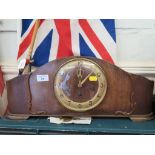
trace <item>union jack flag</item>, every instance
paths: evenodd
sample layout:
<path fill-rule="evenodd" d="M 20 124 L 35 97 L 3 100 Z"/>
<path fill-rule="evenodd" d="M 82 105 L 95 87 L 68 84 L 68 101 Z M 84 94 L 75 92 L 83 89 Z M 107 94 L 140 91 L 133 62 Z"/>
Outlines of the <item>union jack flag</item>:
<path fill-rule="evenodd" d="M 117 60 L 116 53 L 116 42 L 115 23 L 114 19 L 56 19 L 41 19 L 37 33 L 32 55 L 32 59 L 34 60 L 33 66 L 40 66 L 54 59 L 59 58 L 70 56 L 90 56 L 99 58 L 107 61 L 115 65 Z M 30 45 L 35 23 L 36 20 L 32 19 L 23 19 L 21 21 L 20 40 L 18 54 L 17 59 L 25 58 Z"/>

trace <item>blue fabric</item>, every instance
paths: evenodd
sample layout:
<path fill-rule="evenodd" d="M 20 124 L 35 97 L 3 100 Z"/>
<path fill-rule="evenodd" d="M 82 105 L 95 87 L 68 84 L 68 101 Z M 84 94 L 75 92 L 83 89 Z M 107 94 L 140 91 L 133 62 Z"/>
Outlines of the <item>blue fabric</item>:
<path fill-rule="evenodd" d="M 34 55 L 33 57 L 34 63 L 32 65 L 36 66 L 40 66 L 48 62 L 49 61 L 49 57 L 50 53 L 51 45 L 53 30 L 52 29 L 43 41 L 36 50 Z"/>
<path fill-rule="evenodd" d="M 22 19 L 22 29 L 21 36 L 26 32 L 30 25 L 33 20 L 34 19 Z"/>
<path fill-rule="evenodd" d="M 115 26 L 115 20 L 113 19 L 100 19 L 103 25 L 104 25 L 108 32 L 111 36 L 116 43 L 116 39 Z"/>
<path fill-rule="evenodd" d="M 80 49 L 80 55 L 83 56 L 87 56 L 96 57 L 85 41 L 80 33 L 79 35 Z"/>

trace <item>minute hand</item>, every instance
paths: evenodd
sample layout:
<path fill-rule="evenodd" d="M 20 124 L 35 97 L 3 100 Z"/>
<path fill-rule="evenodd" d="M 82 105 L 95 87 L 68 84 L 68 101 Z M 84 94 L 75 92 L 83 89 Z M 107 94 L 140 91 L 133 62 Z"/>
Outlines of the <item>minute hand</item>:
<path fill-rule="evenodd" d="M 81 82 L 81 86 L 84 84 L 89 77 L 93 72 L 93 71 L 89 73 Z"/>

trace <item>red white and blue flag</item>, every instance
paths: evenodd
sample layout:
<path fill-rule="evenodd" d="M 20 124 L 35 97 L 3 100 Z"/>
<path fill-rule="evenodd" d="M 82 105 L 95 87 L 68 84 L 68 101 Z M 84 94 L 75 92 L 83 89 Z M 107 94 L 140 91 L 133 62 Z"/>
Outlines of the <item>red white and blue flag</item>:
<path fill-rule="evenodd" d="M 87 56 L 96 57 L 107 61 L 115 65 L 117 61 L 116 46 L 115 20 L 113 19 L 55 19 L 50 19 L 46 20 L 42 19 L 41 18 L 39 28 L 37 32 L 36 38 L 33 49 L 32 58 L 34 61 L 33 66 L 40 66 L 54 59 L 59 58 L 70 56 Z M 18 54 L 17 59 L 19 60 L 26 57 L 26 53 L 28 52 L 30 46 L 31 40 L 33 34 L 35 22 L 37 20 L 29 19 L 21 20 L 20 38 Z"/>

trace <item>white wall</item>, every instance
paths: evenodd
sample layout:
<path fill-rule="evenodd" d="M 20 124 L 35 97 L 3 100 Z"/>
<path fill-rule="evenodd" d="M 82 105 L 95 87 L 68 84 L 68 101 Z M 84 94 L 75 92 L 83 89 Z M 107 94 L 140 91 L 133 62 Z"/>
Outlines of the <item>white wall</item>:
<path fill-rule="evenodd" d="M 155 80 L 155 19 L 145 20 L 126 20 L 121 19 L 117 20 L 116 21 L 116 32 L 117 44 L 118 64 L 119 66 L 127 71 L 140 74 Z M 18 21 L 16 20 L 0 20 L 0 63 L 5 74 L 5 78 L 8 79 L 14 77 L 17 73 L 17 65 L 16 61 L 17 49 L 17 26 Z"/>

